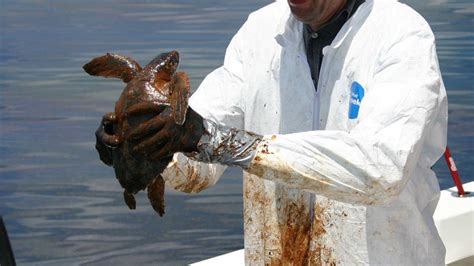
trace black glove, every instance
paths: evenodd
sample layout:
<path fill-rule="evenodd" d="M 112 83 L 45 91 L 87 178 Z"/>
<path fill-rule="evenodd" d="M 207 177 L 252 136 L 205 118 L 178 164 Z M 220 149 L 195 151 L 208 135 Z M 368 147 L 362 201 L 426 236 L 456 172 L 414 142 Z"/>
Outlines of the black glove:
<path fill-rule="evenodd" d="M 177 152 L 192 152 L 197 151 L 197 145 L 204 132 L 203 122 L 203 118 L 192 109 L 188 108 L 185 121 L 183 125 L 178 125 L 173 118 L 170 108 L 168 107 L 161 113 L 137 126 L 127 134 L 126 138 L 130 141 L 135 143 L 133 150 L 143 155 L 149 159 L 157 160 L 171 156 Z"/>
<path fill-rule="evenodd" d="M 113 165 L 112 149 L 117 147 L 119 143 L 118 139 L 113 133 L 113 125 L 116 121 L 116 117 L 114 113 L 106 113 L 103 117 L 98 129 L 97 129 L 95 133 L 96 139 L 96 144 L 95 148 L 99 154 L 100 160 L 109 166 Z"/>

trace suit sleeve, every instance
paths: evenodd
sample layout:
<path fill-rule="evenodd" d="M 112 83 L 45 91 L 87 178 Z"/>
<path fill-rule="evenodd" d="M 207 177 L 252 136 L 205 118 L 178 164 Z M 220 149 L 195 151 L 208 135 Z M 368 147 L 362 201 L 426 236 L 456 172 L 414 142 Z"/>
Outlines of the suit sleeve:
<path fill-rule="evenodd" d="M 314 192 L 335 200 L 366 205 L 389 202 L 400 194 L 421 159 L 420 154 L 424 148 L 423 144 L 433 127 L 433 122 L 438 115 L 440 109 L 445 110 L 443 106 L 445 94 L 437 60 L 433 34 L 426 24 L 416 30 L 411 30 L 398 40 L 391 42 L 381 52 L 376 63 L 376 68 L 370 93 L 364 98 L 361 108 L 367 107 L 359 118 L 358 124 L 350 131 L 314 131 L 285 135 L 264 136 L 264 141 L 259 144 L 257 153 L 247 171 L 260 177 L 282 183 L 290 187 Z M 441 156 L 445 143 L 439 142 L 436 148 L 437 156 Z M 431 167 L 427 162 L 424 167 Z"/>

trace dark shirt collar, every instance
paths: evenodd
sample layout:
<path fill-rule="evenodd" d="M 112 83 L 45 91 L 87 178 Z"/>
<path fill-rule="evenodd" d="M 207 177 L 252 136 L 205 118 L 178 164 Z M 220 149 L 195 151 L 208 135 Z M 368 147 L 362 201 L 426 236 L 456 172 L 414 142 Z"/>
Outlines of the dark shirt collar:
<path fill-rule="evenodd" d="M 319 72 L 321 67 L 323 56 L 322 52 L 323 48 L 331 44 L 343 26 L 356 11 L 361 4 L 365 2 L 365 0 L 347 0 L 346 4 L 339 13 L 334 16 L 326 23 L 320 27 L 317 31 L 313 31 L 308 24 L 305 24 L 303 30 L 303 39 L 307 58 L 315 88 L 318 86 Z"/>
<path fill-rule="evenodd" d="M 345 5 L 339 13 L 331 18 L 331 19 L 322 25 L 314 32 L 309 25 L 305 23 L 303 33 L 305 39 L 310 38 L 311 34 L 316 33 L 322 37 L 329 35 L 329 36 L 336 35 L 343 23 L 347 21 L 351 15 L 355 12 L 354 8 L 357 2 L 363 2 L 365 1 L 352 0 L 348 0 Z"/>
<path fill-rule="evenodd" d="M 347 0 L 346 4 L 345 5 L 338 14 L 334 16 L 327 22 L 320 26 L 318 30 L 315 31 L 320 31 L 332 24 L 341 19 L 346 20 L 347 20 L 352 13 L 353 9 L 355 5 L 356 0 Z"/>

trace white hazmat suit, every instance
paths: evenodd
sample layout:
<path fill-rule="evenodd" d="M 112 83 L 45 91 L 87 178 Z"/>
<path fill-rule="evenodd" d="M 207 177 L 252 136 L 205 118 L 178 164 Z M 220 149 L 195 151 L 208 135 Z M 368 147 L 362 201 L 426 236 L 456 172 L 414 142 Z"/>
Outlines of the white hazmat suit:
<path fill-rule="evenodd" d="M 207 76 L 191 99 L 190 106 L 205 118 L 224 125 L 264 135 L 264 140 L 259 144 L 257 154 L 244 174 L 244 212 L 246 265 L 307 265 L 348 264 L 443 265 L 445 251 L 432 218 L 439 197 L 439 187 L 435 173 L 430 168 L 441 156 L 446 145 L 447 101 L 437 59 L 434 36 L 425 20 L 411 8 L 394 0 L 367 0 L 347 21 L 330 46 L 323 48 L 324 57 L 317 91 L 313 84 L 305 53 L 302 34 L 303 24 L 292 16 L 286 1 L 277 1 L 253 13 L 231 41 L 222 66 Z M 216 183 L 224 168 L 216 164 L 197 163 L 179 153 L 163 174 L 169 184 L 180 191 L 197 192 Z"/>

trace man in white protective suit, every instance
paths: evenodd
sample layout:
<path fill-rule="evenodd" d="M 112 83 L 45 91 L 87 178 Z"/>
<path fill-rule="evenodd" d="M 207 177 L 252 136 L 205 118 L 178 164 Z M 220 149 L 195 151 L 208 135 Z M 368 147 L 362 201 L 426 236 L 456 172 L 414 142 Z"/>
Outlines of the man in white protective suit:
<path fill-rule="evenodd" d="M 442 154 L 446 145 L 447 117 L 447 98 L 439 68 L 433 33 L 425 20 L 411 8 L 394 0 L 289 0 L 275 2 L 251 14 L 228 46 L 223 66 L 209 74 L 192 97 L 185 125 L 179 126 L 167 115 L 158 115 L 130 134 L 142 137 L 136 146 L 145 152 L 165 157 L 175 153 L 174 159 L 163 174 L 168 184 L 180 191 L 198 192 L 215 184 L 226 166 L 238 166 L 244 169 L 244 193 L 245 257 L 247 265 L 320 265 L 347 264 L 444 265 L 445 250 L 432 218 L 439 198 L 439 187 L 436 176 L 431 168 Z M 202 124 L 202 128 L 189 132 L 188 123 Z M 175 134 L 163 134 L 164 129 L 171 130 Z"/>

